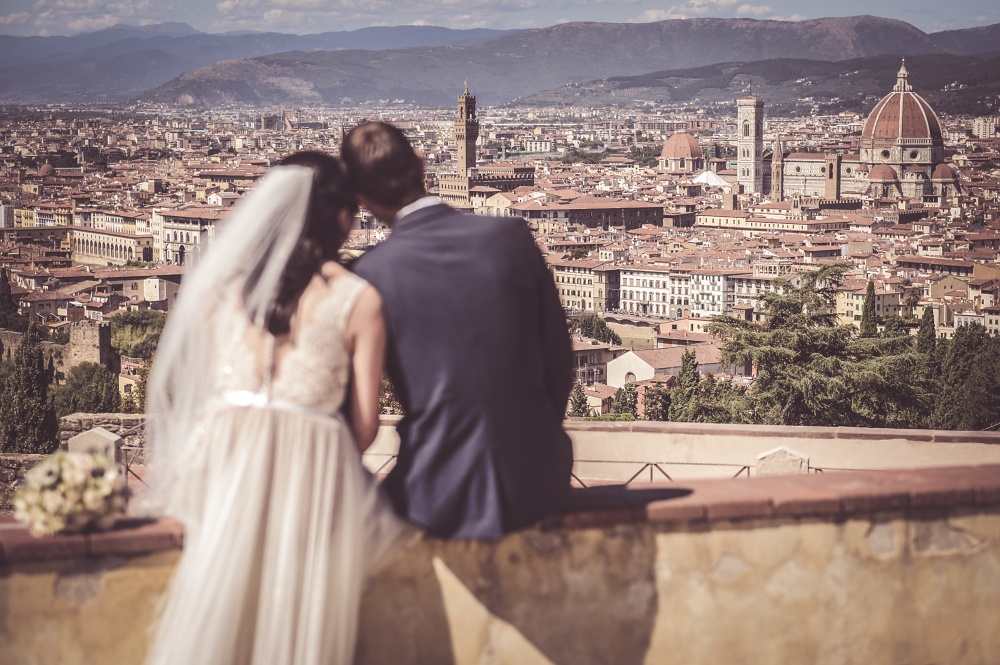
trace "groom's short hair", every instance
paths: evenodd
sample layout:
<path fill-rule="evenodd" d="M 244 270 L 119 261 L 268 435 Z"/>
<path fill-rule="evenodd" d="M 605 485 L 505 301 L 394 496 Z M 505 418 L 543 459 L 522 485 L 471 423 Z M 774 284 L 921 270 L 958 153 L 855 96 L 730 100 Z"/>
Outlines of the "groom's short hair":
<path fill-rule="evenodd" d="M 396 126 L 382 122 L 366 122 L 354 128 L 345 136 L 341 150 L 341 156 L 347 167 L 356 191 L 374 203 L 391 208 L 401 208 L 425 195 L 423 162 L 404 135 Z"/>

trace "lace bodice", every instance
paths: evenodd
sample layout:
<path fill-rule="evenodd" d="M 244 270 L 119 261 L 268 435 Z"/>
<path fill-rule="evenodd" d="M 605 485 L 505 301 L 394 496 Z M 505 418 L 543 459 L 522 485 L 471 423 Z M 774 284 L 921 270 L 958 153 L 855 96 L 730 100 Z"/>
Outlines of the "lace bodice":
<path fill-rule="evenodd" d="M 239 391 L 268 395 L 271 400 L 294 403 L 332 414 L 340 411 L 350 376 L 350 357 L 345 345 L 344 337 L 347 320 L 357 299 L 368 282 L 350 273 L 335 277 L 328 293 L 315 305 L 295 334 L 295 338 L 281 343 L 274 349 L 274 337 L 249 324 L 238 298 L 229 296 L 223 311 L 229 312 L 224 325 L 217 326 L 219 357 L 216 384 L 220 394 Z"/>

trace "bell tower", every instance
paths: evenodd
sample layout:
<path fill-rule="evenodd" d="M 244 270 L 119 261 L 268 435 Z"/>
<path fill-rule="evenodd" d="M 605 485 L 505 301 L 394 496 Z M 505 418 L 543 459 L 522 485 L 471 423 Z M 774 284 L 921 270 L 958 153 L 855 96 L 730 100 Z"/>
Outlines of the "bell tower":
<path fill-rule="evenodd" d="M 476 145 L 479 135 L 479 124 L 476 109 L 476 97 L 471 94 L 466 80 L 463 94 L 458 97 L 458 104 L 457 115 L 454 125 L 454 136 L 456 144 L 456 169 L 460 177 L 465 177 L 469 175 L 469 170 L 476 167 Z"/>
<path fill-rule="evenodd" d="M 763 193 L 763 130 L 764 100 L 751 94 L 737 100 L 737 124 L 738 138 L 737 142 L 738 154 L 737 162 L 738 168 L 737 182 L 741 186 L 743 193 Z"/>

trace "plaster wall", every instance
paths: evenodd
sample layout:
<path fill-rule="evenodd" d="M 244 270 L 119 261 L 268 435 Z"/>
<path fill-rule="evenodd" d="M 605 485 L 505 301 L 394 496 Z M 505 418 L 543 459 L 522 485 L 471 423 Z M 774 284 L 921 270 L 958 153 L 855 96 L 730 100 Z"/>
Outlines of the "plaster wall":
<path fill-rule="evenodd" d="M 781 663 L 847 664 L 936 662 L 957 665 L 995 662 L 1000 645 L 995 599 L 1000 593 L 1000 513 L 952 510 L 918 517 L 892 512 L 844 520 L 795 519 L 616 525 L 602 528 L 531 530 L 494 542 L 417 541 L 391 561 L 369 583 L 362 605 L 357 663 L 522 663 L 526 664 Z M 87 663 L 141 664 L 147 642 L 146 628 L 178 557 L 176 550 L 150 555 L 15 564 L 0 570 L 0 665 L 72 665 Z"/>

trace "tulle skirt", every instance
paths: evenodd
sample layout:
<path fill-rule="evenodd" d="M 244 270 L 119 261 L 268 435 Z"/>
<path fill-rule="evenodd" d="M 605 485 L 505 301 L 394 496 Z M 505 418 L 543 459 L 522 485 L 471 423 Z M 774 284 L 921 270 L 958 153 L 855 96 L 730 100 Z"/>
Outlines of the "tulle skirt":
<path fill-rule="evenodd" d="M 365 578 L 379 562 L 407 541 L 414 532 L 394 515 L 362 463 L 349 429 L 341 419 L 297 409 L 227 406 L 215 411 L 204 423 L 190 467 L 176 512 L 186 526 L 184 551 L 164 599 L 147 661 L 148 665 L 306 665 L 351 663 L 356 638 L 358 607 Z"/>

